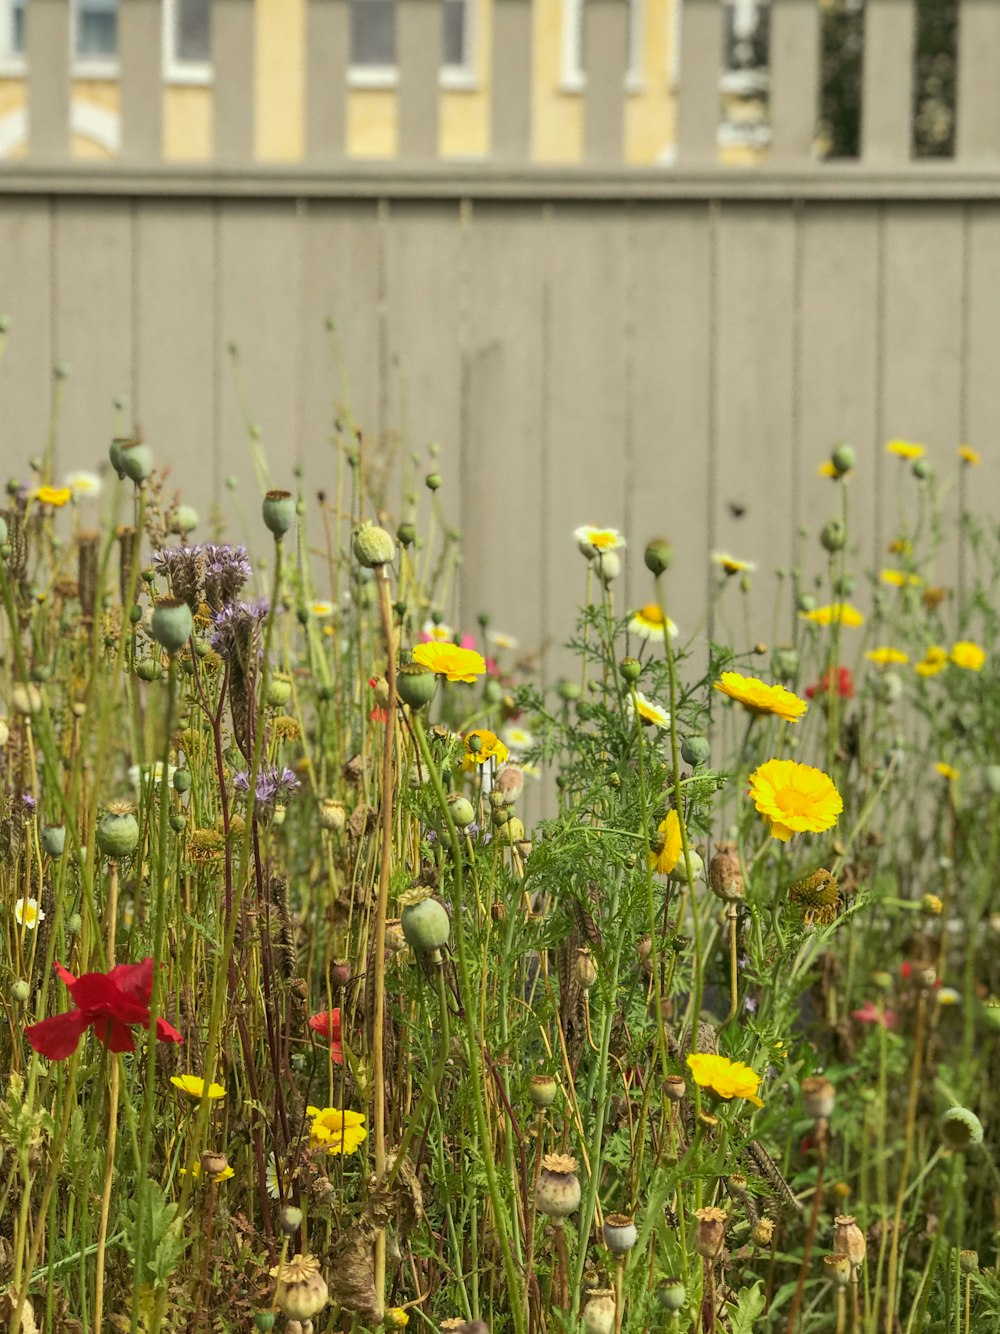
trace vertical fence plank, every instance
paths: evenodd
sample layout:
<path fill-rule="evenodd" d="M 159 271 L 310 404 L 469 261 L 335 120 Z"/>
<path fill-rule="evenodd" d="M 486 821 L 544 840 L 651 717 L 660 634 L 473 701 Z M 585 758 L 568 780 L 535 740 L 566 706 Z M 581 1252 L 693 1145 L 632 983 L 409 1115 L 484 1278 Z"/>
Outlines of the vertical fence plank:
<path fill-rule="evenodd" d="M 718 358 L 715 370 L 719 389 L 717 466 L 720 485 L 716 523 L 718 546 L 739 558 L 756 562 L 758 572 L 745 596 L 731 579 L 719 604 L 717 639 L 747 647 L 746 638 L 769 641 L 775 570 L 792 566 L 795 518 L 792 480 L 797 443 L 792 436 L 794 353 L 792 312 L 795 307 L 795 217 L 788 202 L 770 204 L 728 204 L 721 207 L 718 286 Z"/>
<path fill-rule="evenodd" d="M 531 0 L 493 0 L 493 21 L 491 91 L 491 154 L 494 160 L 527 162 L 530 156 L 532 75 Z"/>
<path fill-rule="evenodd" d="M 770 97 L 771 157 L 783 164 L 805 164 L 811 161 L 819 103 L 820 15 L 817 0 L 771 0 Z"/>
<path fill-rule="evenodd" d="M 225 355 L 224 347 L 217 345 L 213 307 L 209 297 L 215 282 L 214 223 L 212 205 L 202 200 L 142 200 L 137 207 L 136 335 L 134 341 L 137 410 L 141 427 L 156 452 L 157 466 L 170 468 L 167 493 L 177 490 L 200 514 L 202 537 L 209 533 L 211 493 L 216 474 L 215 391 L 218 363 Z"/>
<path fill-rule="evenodd" d="M 624 85 L 628 59 L 628 0 L 581 0 L 583 11 L 586 82 L 584 112 L 584 154 L 587 161 L 622 165 L 623 161 L 625 105 Z"/>
<path fill-rule="evenodd" d="M 956 159 L 965 162 L 1000 159 L 1000 79 L 996 76 L 1000 67 L 1000 6 L 993 0 L 961 0 L 958 27 L 958 66 Z"/>
<path fill-rule="evenodd" d="M 162 68 L 161 52 L 163 36 L 161 0 L 128 0 L 119 9 L 121 72 L 122 157 L 149 163 L 159 160 L 162 152 Z"/>
<path fill-rule="evenodd" d="M 629 576 L 635 604 L 647 603 L 652 583 L 641 559 L 645 544 L 654 537 L 669 537 L 675 554 L 666 583 L 667 613 L 678 626 L 684 643 L 704 616 L 708 567 L 707 534 L 710 529 L 711 400 L 712 386 L 711 229 L 707 205 L 679 203 L 666 211 L 657 206 L 635 208 L 631 262 L 632 372 L 630 390 L 636 455 L 629 480 Z M 706 659 L 702 646 L 694 651 L 699 665 Z"/>
<path fill-rule="evenodd" d="M 3 422 L 5 475 L 18 474 L 32 454 L 41 453 L 46 434 L 48 408 L 52 387 L 52 332 L 50 324 L 53 303 L 51 299 L 51 204 L 47 198 L 15 196 L 0 197 L 0 311 L 11 323 L 5 338 L 4 356 L 0 360 L 0 418 Z M 99 455 L 75 460 L 80 467 L 94 467 Z"/>
<path fill-rule="evenodd" d="M 968 361 L 964 369 L 964 392 L 967 396 L 966 417 L 967 443 L 982 454 L 980 467 L 962 467 L 958 490 L 958 503 L 963 508 L 967 507 L 981 519 L 995 525 L 995 499 L 1000 493 L 1000 453 L 993 447 L 1000 418 L 1000 377 L 996 373 L 996 312 L 1000 289 L 1000 204 L 983 203 L 971 208 L 968 235 L 968 308 L 966 315 Z"/>
<path fill-rule="evenodd" d="M 435 158 L 438 152 L 439 78 L 442 55 L 442 12 L 440 0 L 397 0 L 397 25 L 399 81 L 399 155 L 402 160 Z"/>
<path fill-rule="evenodd" d="M 349 0 L 308 0 L 306 55 L 306 155 L 311 161 L 343 158 L 346 152 L 347 74 L 349 63 L 350 25 Z"/>
<path fill-rule="evenodd" d="M 214 74 L 213 126 L 216 158 L 222 161 L 251 161 L 254 154 L 254 0 L 212 0 L 212 43 Z"/>
<path fill-rule="evenodd" d="M 31 0 L 25 11 L 25 39 L 28 74 L 29 153 L 32 158 L 66 158 L 70 151 L 70 86 L 68 65 L 70 49 L 70 0 Z"/>
<path fill-rule="evenodd" d="M 884 165 L 905 163 L 911 158 L 916 10 L 915 0 L 867 0 L 864 15 L 864 43 L 861 138 L 862 158 L 866 163 Z"/>
<path fill-rule="evenodd" d="M 679 67 L 677 153 L 680 163 L 698 165 L 714 162 L 717 156 L 717 138 L 720 119 L 720 97 L 719 86 L 723 48 L 722 30 L 723 10 L 719 0 L 674 0 L 682 5 Z"/>
<path fill-rule="evenodd" d="M 103 458 L 113 432 L 116 398 L 124 399 L 126 421 L 131 421 L 134 406 L 129 400 L 132 377 L 132 276 L 127 258 L 133 245 L 131 202 L 123 199 L 93 199 L 65 196 L 54 204 L 54 345 L 57 358 L 70 366 L 60 423 L 61 440 L 72 443 L 72 456 L 62 447 L 61 466 L 73 466 L 81 456 Z"/>

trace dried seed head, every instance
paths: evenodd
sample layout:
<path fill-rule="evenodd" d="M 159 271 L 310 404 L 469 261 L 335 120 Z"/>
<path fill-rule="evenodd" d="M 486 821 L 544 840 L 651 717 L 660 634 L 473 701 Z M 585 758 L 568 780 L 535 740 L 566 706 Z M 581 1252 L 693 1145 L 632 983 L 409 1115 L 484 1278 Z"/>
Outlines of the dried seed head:
<path fill-rule="evenodd" d="M 845 1289 L 850 1283 L 853 1269 L 850 1259 L 845 1253 L 837 1252 L 824 1257 L 824 1263 L 831 1278 L 838 1289 Z"/>
<path fill-rule="evenodd" d="M 576 1160 L 568 1155 L 551 1154 L 543 1157 L 536 1190 L 536 1206 L 539 1212 L 549 1217 L 561 1219 L 574 1212 L 581 1202 L 581 1185 L 576 1173 L 578 1165 Z"/>
<path fill-rule="evenodd" d="M 751 1238 L 754 1244 L 761 1247 L 770 1245 L 773 1238 L 775 1225 L 773 1220 L 763 1216 L 754 1225 L 751 1232 Z"/>
<path fill-rule="evenodd" d="M 744 881 L 738 853 L 735 845 L 731 843 L 722 843 L 709 862 L 709 879 L 710 887 L 717 897 L 726 902 L 737 902 L 744 898 Z"/>
<path fill-rule="evenodd" d="M 836 1090 L 831 1081 L 822 1076 L 810 1076 L 802 1080 L 801 1086 L 805 1111 L 815 1120 L 828 1120 L 833 1114 Z"/>
<path fill-rule="evenodd" d="M 854 1216 L 840 1215 L 834 1218 L 834 1236 L 833 1243 L 835 1252 L 847 1255 L 853 1270 L 858 1270 L 863 1263 L 866 1255 L 866 1241 L 864 1233 L 857 1225 Z"/>
<path fill-rule="evenodd" d="M 589 948 L 585 946 L 580 946 L 577 951 L 576 967 L 577 977 L 581 987 L 585 991 L 589 991 L 597 980 L 597 968 Z"/>
<path fill-rule="evenodd" d="M 725 1235 L 725 1228 L 728 1216 L 724 1210 L 711 1206 L 707 1206 L 695 1211 L 695 1216 L 698 1221 L 694 1244 L 697 1253 L 710 1260 L 715 1259 L 720 1253 L 723 1247 Z"/>
<path fill-rule="evenodd" d="M 679 1102 L 684 1098 L 686 1090 L 685 1082 L 682 1076 L 678 1075 L 668 1075 L 663 1082 L 663 1092 L 665 1097 L 672 1102 Z"/>
<path fill-rule="evenodd" d="M 297 1254 L 292 1259 L 271 1270 L 272 1277 L 277 1277 L 276 1303 L 290 1320 L 308 1321 L 325 1306 L 329 1299 L 328 1287 L 319 1269 L 319 1262 L 314 1256 Z"/>

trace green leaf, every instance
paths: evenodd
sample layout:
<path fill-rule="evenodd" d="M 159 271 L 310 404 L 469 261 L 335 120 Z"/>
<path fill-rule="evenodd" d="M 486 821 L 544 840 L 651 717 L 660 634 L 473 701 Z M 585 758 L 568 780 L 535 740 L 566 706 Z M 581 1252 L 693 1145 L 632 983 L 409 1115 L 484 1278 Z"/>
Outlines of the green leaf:
<path fill-rule="evenodd" d="M 730 1318 L 731 1324 L 731 1334 L 752 1334 L 756 1320 L 761 1314 L 764 1308 L 766 1299 L 763 1289 L 763 1282 L 759 1280 L 752 1288 L 743 1288 L 737 1295 L 736 1305 L 731 1310 Z"/>

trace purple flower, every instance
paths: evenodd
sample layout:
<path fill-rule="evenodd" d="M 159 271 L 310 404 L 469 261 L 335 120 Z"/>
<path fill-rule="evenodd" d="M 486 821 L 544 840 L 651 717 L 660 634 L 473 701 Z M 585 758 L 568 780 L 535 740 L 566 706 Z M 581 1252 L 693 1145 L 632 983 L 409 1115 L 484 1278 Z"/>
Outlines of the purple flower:
<path fill-rule="evenodd" d="M 222 611 L 235 601 L 243 587 L 252 576 L 252 569 L 244 545 L 232 546 L 227 544 L 206 543 L 188 547 L 169 547 L 156 552 L 154 558 L 157 565 L 167 576 L 174 596 L 186 601 L 194 610 L 202 600 L 216 612 Z"/>
<path fill-rule="evenodd" d="M 256 781 L 256 797 L 255 804 L 257 808 L 273 808 L 280 799 L 289 795 L 299 788 L 300 784 L 293 771 L 287 767 L 280 769 L 270 765 L 261 765 L 258 771 Z M 236 774 L 233 781 L 235 790 L 248 795 L 250 788 L 250 773 L 244 769 Z"/>
<path fill-rule="evenodd" d="M 237 660 L 245 671 L 260 659 L 263 651 L 259 632 L 261 624 L 268 614 L 269 606 L 265 599 L 254 602 L 235 602 L 225 607 L 215 615 L 210 640 L 211 646 L 227 661 Z"/>
<path fill-rule="evenodd" d="M 22 802 L 24 807 L 29 813 L 35 811 L 37 804 L 35 798 L 28 793 L 22 793 Z"/>

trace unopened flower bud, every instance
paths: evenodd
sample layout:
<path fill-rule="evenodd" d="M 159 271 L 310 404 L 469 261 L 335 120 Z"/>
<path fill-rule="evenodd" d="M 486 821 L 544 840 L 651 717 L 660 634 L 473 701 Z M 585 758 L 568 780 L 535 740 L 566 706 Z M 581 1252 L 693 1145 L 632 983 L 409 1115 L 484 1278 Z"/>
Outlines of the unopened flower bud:
<path fill-rule="evenodd" d="M 626 657 L 619 662 L 619 670 L 622 677 L 628 684 L 633 684 L 637 682 L 641 674 L 642 666 L 638 659 L 631 657 Z"/>
<path fill-rule="evenodd" d="M 681 743 L 681 755 L 685 762 L 693 766 L 706 763 L 710 755 L 710 744 L 705 736 L 693 735 L 684 738 Z"/>
<path fill-rule="evenodd" d="M 353 549 L 355 557 L 361 565 L 370 568 L 380 567 L 391 562 L 395 557 L 395 543 L 390 533 L 378 526 L 371 523 L 364 523 L 355 533 L 353 541 Z"/>
<path fill-rule="evenodd" d="M 834 519 L 824 526 L 820 534 L 820 542 L 825 550 L 832 553 L 842 550 L 846 542 L 846 529 L 842 520 Z"/>
<path fill-rule="evenodd" d="M 644 561 L 648 570 L 655 576 L 660 576 L 668 569 L 672 561 L 673 554 L 671 544 L 663 538 L 650 541 L 645 548 Z"/>
<path fill-rule="evenodd" d="M 279 1219 L 282 1230 L 289 1235 L 294 1234 L 302 1224 L 302 1210 L 290 1205 L 285 1205 L 280 1212 Z"/>
<path fill-rule="evenodd" d="M 30 986 L 28 982 L 22 979 L 16 979 L 11 986 L 11 996 L 14 1001 L 19 1004 L 23 1004 L 27 1002 L 30 996 Z"/>
<path fill-rule="evenodd" d="M 830 461 L 837 476 L 842 476 L 855 467 L 855 452 L 852 446 L 846 443 L 841 443 L 835 447 L 830 456 Z"/>

